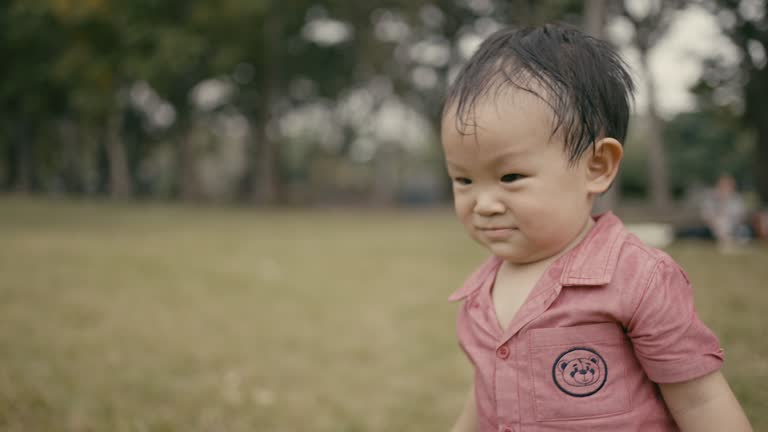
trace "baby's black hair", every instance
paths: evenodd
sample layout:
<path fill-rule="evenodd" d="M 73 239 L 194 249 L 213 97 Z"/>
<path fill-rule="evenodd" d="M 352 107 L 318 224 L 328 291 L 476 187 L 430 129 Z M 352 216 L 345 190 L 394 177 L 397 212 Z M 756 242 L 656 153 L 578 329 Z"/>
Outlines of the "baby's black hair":
<path fill-rule="evenodd" d="M 626 136 L 630 111 L 630 105 L 635 87 L 625 62 L 607 43 L 570 27 L 549 24 L 539 27 L 501 30 L 488 37 L 459 73 L 447 93 L 444 110 L 455 109 L 457 130 L 465 135 L 467 126 L 475 127 L 474 110 L 478 101 L 493 92 L 496 96 L 508 86 L 532 93 L 550 106 L 554 114 L 553 136 L 562 129 L 566 151 L 571 162 L 576 162 L 598 137 L 612 137 L 623 143 Z"/>

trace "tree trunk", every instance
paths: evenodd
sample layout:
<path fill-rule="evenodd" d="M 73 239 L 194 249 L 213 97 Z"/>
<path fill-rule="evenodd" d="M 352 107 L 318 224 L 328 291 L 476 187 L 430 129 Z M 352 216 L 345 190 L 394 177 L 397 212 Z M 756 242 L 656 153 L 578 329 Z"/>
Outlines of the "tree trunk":
<path fill-rule="evenodd" d="M 746 119 L 755 129 L 755 149 L 753 170 L 757 192 L 763 206 L 768 205 L 768 167 L 768 132 L 768 68 L 752 70 L 749 82 L 745 89 L 746 111 Z"/>
<path fill-rule="evenodd" d="M 379 206 L 391 206 L 396 203 L 399 181 L 399 164 L 400 154 L 397 142 L 383 142 L 378 147 L 376 155 L 374 159 L 374 183 L 373 192 L 371 195 L 372 204 Z"/>
<path fill-rule="evenodd" d="M 261 107 L 257 110 L 259 114 L 255 122 L 251 146 L 253 146 L 250 170 L 252 201 L 261 204 L 274 204 L 279 198 L 280 182 L 278 166 L 279 162 L 279 150 L 275 141 L 268 133 L 268 127 L 272 119 L 273 108 L 279 96 L 281 59 L 282 51 L 275 46 L 275 42 L 281 40 L 282 29 L 279 16 L 267 21 L 264 27 L 262 37 L 265 59 L 261 94 L 265 96 Z"/>
<path fill-rule="evenodd" d="M 3 159 L 5 166 L 4 170 L 3 189 L 10 191 L 15 187 L 18 167 L 17 164 L 17 147 L 12 136 L 6 142 L 3 147 L 4 154 Z M 8 130 L 8 123 L 4 123 L 3 126 Z"/>
<path fill-rule="evenodd" d="M 126 199 L 131 197 L 133 193 L 132 180 L 125 146 L 122 135 L 123 117 L 123 113 L 121 109 L 115 109 L 108 119 L 105 144 L 107 157 L 109 164 L 109 174 L 110 196 L 114 199 Z"/>
<path fill-rule="evenodd" d="M 75 122 L 68 118 L 64 118 L 56 122 L 57 133 L 60 139 L 63 150 L 62 161 L 59 174 L 62 180 L 65 193 L 69 194 L 80 195 L 86 190 L 84 175 L 86 171 L 85 167 L 87 158 L 80 139 L 78 135 L 78 128 Z"/>
<path fill-rule="evenodd" d="M 584 5 L 583 27 L 586 33 L 596 38 L 604 39 L 605 35 L 605 24 L 607 16 L 607 8 L 608 4 L 607 0 L 587 0 Z M 617 175 L 611 188 L 596 200 L 593 212 L 597 214 L 611 210 L 615 210 L 620 200 L 620 177 Z"/>
<path fill-rule="evenodd" d="M 252 144 L 254 147 L 252 164 L 254 170 L 251 187 L 253 202 L 260 204 L 272 204 L 276 202 L 278 197 L 277 170 L 276 164 L 277 162 L 275 144 L 268 136 L 265 123 L 268 122 L 265 115 L 260 124 L 254 128 L 253 140 Z"/>
<path fill-rule="evenodd" d="M 644 134 L 648 152 L 650 196 L 653 205 L 656 210 L 668 209 L 671 203 L 669 183 L 662 130 L 663 122 L 658 115 L 657 106 L 655 82 L 648 63 L 648 51 L 640 50 L 640 57 L 648 93 L 647 123 L 648 129 Z"/>
<path fill-rule="evenodd" d="M 184 201 L 191 201 L 200 200 L 202 197 L 199 180 L 197 173 L 197 162 L 194 139 L 194 129 L 193 125 L 189 125 L 180 135 L 177 144 L 177 166 L 179 194 L 180 198 Z"/>
<path fill-rule="evenodd" d="M 583 24 L 585 32 L 593 37 L 603 39 L 604 35 L 605 23 L 607 15 L 607 0 L 586 0 L 584 6 Z"/>
<path fill-rule="evenodd" d="M 13 159 L 11 161 L 12 166 L 10 183 L 14 192 L 23 194 L 27 194 L 32 191 L 34 164 L 34 141 L 30 132 L 30 127 L 26 121 L 19 121 L 15 127 L 15 135 L 10 143 Z"/>
<path fill-rule="evenodd" d="M 765 119 L 757 128 L 754 166 L 753 171 L 755 174 L 756 186 L 760 201 L 764 206 L 768 206 L 768 169 L 765 168 L 768 167 L 768 112 L 761 113 Z"/>

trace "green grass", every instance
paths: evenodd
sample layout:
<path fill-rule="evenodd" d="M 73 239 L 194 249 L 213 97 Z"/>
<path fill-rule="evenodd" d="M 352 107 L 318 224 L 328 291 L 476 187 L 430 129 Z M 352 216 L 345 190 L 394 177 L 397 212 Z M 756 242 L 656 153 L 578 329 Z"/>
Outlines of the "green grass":
<path fill-rule="evenodd" d="M 0 431 L 271 431 L 355 432 L 360 431 L 446 431 L 460 409 L 471 372 L 456 345 L 454 330 L 455 306 L 444 301 L 484 254 L 466 238 L 449 211 L 273 211 L 8 199 L 0 200 Z M 768 307 L 768 248 L 762 247 L 743 255 L 721 256 L 708 243 L 676 244 L 668 251 L 686 268 L 696 287 L 700 314 L 719 334 L 727 355 L 725 372 L 757 430 L 768 430 L 768 413 L 763 408 L 768 396 L 768 347 L 763 316 Z"/>

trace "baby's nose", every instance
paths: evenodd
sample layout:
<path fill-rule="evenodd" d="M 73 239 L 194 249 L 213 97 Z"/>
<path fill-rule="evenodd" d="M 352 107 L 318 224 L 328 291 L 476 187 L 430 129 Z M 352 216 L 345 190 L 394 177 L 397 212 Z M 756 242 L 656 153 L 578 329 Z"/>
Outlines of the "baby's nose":
<path fill-rule="evenodd" d="M 474 209 L 475 213 L 482 216 L 491 216 L 504 213 L 506 209 L 504 204 L 491 191 L 480 193 L 476 198 Z"/>

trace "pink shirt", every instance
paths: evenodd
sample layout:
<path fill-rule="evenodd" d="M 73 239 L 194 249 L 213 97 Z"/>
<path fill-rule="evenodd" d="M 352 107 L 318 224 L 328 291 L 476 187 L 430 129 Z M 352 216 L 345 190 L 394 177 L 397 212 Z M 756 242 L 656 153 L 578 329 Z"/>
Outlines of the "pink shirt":
<path fill-rule="evenodd" d="M 449 300 L 465 300 L 459 311 L 457 327 L 460 344 L 475 368 L 475 394 L 480 432 L 579 431 L 678 431 L 655 384 L 686 381 L 719 370 L 723 361 L 723 352 L 715 335 L 699 319 L 694 309 L 691 286 L 683 270 L 665 253 L 646 246 L 635 236 L 627 232 L 617 217 L 609 212 L 597 218 L 596 224 L 579 244 L 550 265 L 506 329 L 499 327 L 490 293 L 502 259 L 490 257 Z"/>

